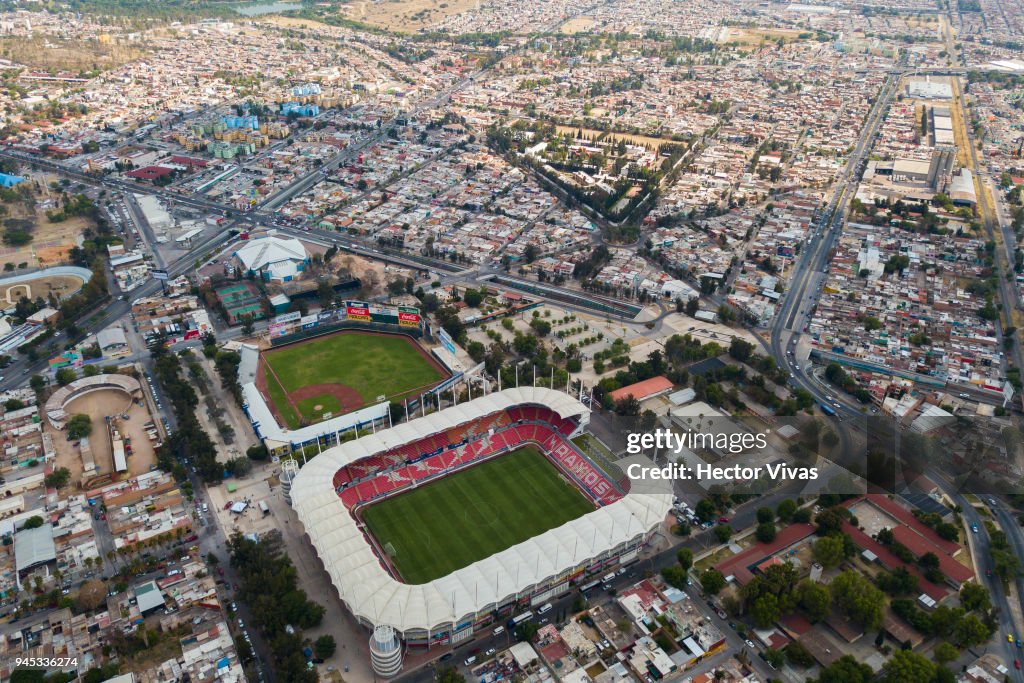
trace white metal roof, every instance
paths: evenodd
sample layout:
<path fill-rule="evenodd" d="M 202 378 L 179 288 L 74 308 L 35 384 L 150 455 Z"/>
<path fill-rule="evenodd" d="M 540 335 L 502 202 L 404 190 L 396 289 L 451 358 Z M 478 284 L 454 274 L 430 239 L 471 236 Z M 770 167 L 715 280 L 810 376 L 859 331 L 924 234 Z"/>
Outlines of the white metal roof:
<path fill-rule="evenodd" d="M 292 503 L 342 599 L 356 616 L 374 624 L 389 624 L 402 632 L 454 623 L 505 602 L 535 585 L 580 566 L 590 558 L 613 549 L 661 524 L 672 503 L 671 493 L 631 493 L 616 502 L 426 584 L 410 585 L 397 581 L 387 573 L 333 487 L 333 474 L 346 464 L 515 405 L 532 403 L 546 406 L 562 417 L 590 414 L 589 409 L 570 396 L 552 389 L 530 387 L 507 389 L 329 449 L 304 466 L 291 484 Z"/>
<path fill-rule="evenodd" d="M 16 562 L 16 568 L 19 572 L 43 563 L 55 560 L 56 556 L 52 525 L 46 522 L 42 526 L 31 529 L 23 529 L 14 534 L 14 547 Z"/>
<path fill-rule="evenodd" d="M 306 259 L 307 255 L 305 248 L 299 240 L 294 238 L 283 238 L 272 235 L 250 240 L 234 253 L 240 259 L 248 270 L 257 270 L 284 261 L 302 261 Z"/>

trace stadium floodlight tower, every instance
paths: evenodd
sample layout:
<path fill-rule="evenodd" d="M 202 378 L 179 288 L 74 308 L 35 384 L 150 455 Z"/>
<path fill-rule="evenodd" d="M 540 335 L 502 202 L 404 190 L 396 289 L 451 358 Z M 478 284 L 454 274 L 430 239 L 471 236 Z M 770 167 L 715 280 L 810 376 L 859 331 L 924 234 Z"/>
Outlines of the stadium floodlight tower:
<path fill-rule="evenodd" d="M 291 492 L 292 483 L 299 470 L 299 464 L 293 459 L 289 458 L 282 461 L 281 466 L 280 480 L 281 482 L 284 500 L 290 505 L 292 505 Z"/>
<path fill-rule="evenodd" d="M 369 644 L 372 666 L 375 673 L 383 678 L 390 679 L 397 675 L 402 670 L 403 656 L 402 645 L 394 628 L 390 625 L 380 624 L 375 627 L 370 638 Z"/>

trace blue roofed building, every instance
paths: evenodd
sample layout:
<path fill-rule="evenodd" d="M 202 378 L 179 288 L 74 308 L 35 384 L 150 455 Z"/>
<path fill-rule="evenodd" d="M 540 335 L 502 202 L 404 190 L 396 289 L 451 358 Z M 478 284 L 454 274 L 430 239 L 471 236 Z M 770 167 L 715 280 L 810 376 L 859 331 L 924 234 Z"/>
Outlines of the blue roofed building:
<path fill-rule="evenodd" d="M 0 173 L 0 187 L 9 188 L 14 186 L 24 181 L 26 179 L 22 177 L 4 173 Z"/>

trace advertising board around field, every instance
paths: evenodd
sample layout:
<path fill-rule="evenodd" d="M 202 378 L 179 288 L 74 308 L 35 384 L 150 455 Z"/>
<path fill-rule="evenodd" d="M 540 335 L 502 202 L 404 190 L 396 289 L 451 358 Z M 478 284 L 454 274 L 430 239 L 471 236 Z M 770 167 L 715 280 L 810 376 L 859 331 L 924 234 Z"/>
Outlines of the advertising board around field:
<path fill-rule="evenodd" d="M 398 312 L 397 308 L 385 306 L 374 306 L 370 305 L 369 310 L 372 322 L 397 325 L 399 321 Z"/>
<path fill-rule="evenodd" d="M 301 313 L 296 311 L 297 312 L 286 313 L 275 317 L 273 323 L 286 323 L 295 321 L 301 319 Z"/>
<path fill-rule="evenodd" d="M 270 337 L 273 338 L 284 336 L 287 334 L 290 326 L 289 323 L 273 323 L 268 328 Z"/>
<path fill-rule="evenodd" d="M 400 307 L 398 309 L 398 324 L 402 326 L 416 327 L 420 327 L 421 319 L 419 309 L 414 307 Z"/>
<path fill-rule="evenodd" d="M 454 355 L 456 354 L 455 344 L 447 331 L 443 329 L 439 329 L 438 338 L 444 348 L 450 353 Z"/>
<path fill-rule="evenodd" d="M 346 301 L 346 311 L 348 319 L 367 322 L 371 321 L 370 307 L 366 302 L 354 301 Z"/>

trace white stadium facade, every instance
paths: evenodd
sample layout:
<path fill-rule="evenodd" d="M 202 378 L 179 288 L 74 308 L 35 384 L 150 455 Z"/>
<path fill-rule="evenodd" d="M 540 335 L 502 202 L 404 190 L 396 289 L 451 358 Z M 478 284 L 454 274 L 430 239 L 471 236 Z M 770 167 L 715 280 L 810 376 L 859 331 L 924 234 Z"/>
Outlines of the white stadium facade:
<path fill-rule="evenodd" d="M 379 634 L 392 633 L 408 647 L 430 647 L 461 642 L 493 624 L 571 590 L 571 582 L 582 585 L 616 565 L 632 561 L 665 519 L 672 506 L 672 491 L 642 492 L 628 490 L 626 482 L 614 482 L 568 440 L 588 425 L 590 410 L 573 396 L 547 388 L 519 387 L 496 392 L 331 448 L 309 461 L 290 481 L 290 499 L 341 600 L 359 621 Z M 361 506 L 417 486 L 483 460 L 499 457 L 531 441 L 596 505 L 594 511 L 426 584 L 404 584 L 355 514 Z M 377 673 L 387 676 L 396 674 L 393 661 Z M 455 433 L 458 443 L 447 443 Z"/>

